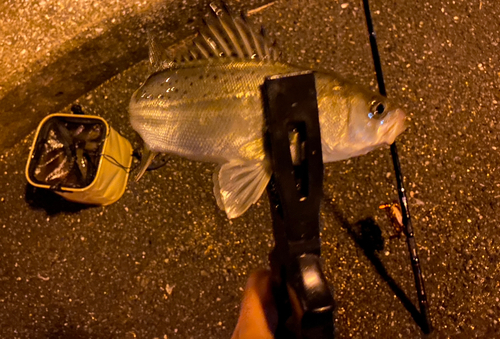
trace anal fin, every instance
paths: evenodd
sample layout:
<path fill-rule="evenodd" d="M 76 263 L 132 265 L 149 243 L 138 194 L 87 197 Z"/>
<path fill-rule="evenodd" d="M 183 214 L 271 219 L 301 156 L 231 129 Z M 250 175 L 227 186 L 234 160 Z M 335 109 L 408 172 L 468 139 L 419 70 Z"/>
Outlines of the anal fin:
<path fill-rule="evenodd" d="M 219 207 L 225 211 L 229 219 L 235 218 L 241 215 L 253 204 L 259 200 L 269 181 L 271 176 L 271 170 L 268 161 L 264 160 L 234 160 L 218 166 L 213 176 L 214 186 L 214 193 Z"/>

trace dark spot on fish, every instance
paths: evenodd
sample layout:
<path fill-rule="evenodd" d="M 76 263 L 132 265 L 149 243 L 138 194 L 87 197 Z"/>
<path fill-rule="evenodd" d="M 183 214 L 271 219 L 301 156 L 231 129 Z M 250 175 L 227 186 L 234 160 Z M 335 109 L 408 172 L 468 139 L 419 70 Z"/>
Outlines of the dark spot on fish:
<path fill-rule="evenodd" d="M 244 78 L 242 76 L 238 76 L 237 79 L 237 81 L 240 81 Z"/>
<path fill-rule="evenodd" d="M 60 91 L 56 93 L 55 96 L 56 97 L 62 96 L 64 93 L 65 92 Z"/>
<path fill-rule="evenodd" d="M 200 75 L 199 78 L 201 81 L 203 79 L 203 75 Z"/>
<path fill-rule="evenodd" d="M 193 82 L 192 83 L 191 81 L 190 86 L 193 86 Z"/>
<path fill-rule="evenodd" d="M 183 93 L 183 95 L 186 95 L 188 92 L 186 89 Z"/>
<path fill-rule="evenodd" d="M 215 75 L 213 75 L 213 79 L 216 80 L 218 79 L 218 77 L 215 73 Z"/>

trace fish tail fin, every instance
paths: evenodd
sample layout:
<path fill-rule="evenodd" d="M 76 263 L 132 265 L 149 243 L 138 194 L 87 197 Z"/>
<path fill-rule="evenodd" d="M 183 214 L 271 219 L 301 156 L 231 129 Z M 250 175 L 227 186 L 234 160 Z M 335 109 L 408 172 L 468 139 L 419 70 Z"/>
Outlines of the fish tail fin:
<path fill-rule="evenodd" d="M 153 35 L 149 30 L 147 33 L 148 38 L 149 56 L 149 60 L 153 71 L 158 71 L 169 67 L 173 63 L 173 59 L 168 50 L 168 49 L 164 48 L 157 37 Z"/>
<path fill-rule="evenodd" d="M 165 58 L 162 54 L 162 50 L 158 43 L 157 39 L 152 35 L 150 31 L 147 31 L 148 44 L 149 48 L 149 60 L 151 65 L 154 69 L 158 68 L 160 64 Z"/>
<path fill-rule="evenodd" d="M 264 160 L 234 160 L 218 166 L 213 176 L 214 186 L 214 193 L 219 207 L 226 212 L 229 219 L 235 218 L 241 215 L 253 204 L 258 201 L 269 181 L 271 176 L 271 170 L 268 162 Z"/>

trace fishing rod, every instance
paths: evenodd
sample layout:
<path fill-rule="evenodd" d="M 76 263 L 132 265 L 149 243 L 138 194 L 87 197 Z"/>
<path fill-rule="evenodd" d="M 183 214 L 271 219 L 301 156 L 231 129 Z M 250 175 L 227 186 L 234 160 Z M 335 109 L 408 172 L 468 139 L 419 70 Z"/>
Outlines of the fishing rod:
<path fill-rule="evenodd" d="M 424 279 L 417 251 L 417 247 L 412 225 L 408 202 L 406 195 L 406 191 L 404 187 L 403 176 L 401 169 L 396 142 L 390 144 L 390 149 L 396 178 L 398 194 L 403 218 L 403 229 L 406 236 L 415 282 L 420 310 L 421 323 L 419 324 L 423 332 L 427 334 L 432 331 L 432 324 L 429 315 L 429 307 L 424 285 Z M 382 96 L 387 97 L 383 76 L 382 68 L 376 40 L 376 35 L 374 29 L 369 6 L 369 0 L 363 0 L 364 9 L 367 25 L 374 66 L 376 74 L 379 91 Z"/>

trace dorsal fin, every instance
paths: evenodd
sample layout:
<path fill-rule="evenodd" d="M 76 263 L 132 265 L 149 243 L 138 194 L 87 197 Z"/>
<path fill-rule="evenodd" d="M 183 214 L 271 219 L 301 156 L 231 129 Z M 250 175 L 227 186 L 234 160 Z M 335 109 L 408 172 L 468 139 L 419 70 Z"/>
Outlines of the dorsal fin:
<path fill-rule="evenodd" d="M 230 58 L 270 60 L 277 60 L 279 56 L 274 44 L 270 44 L 263 31 L 257 31 L 250 26 L 243 15 L 238 16 L 232 15 L 228 9 L 224 4 L 220 5 L 214 3 L 210 3 L 210 16 L 203 21 L 203 25 L 197 33 L 173 45 L 166 49 L 162 49 L 154 38 L 150 36 L 150 60 L 153 67 L 156 71 L 171 67 L 175 65 L 194 60 L 211 59 Z"/>

